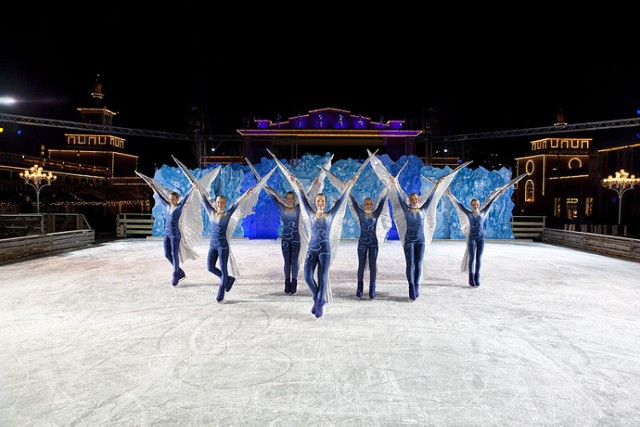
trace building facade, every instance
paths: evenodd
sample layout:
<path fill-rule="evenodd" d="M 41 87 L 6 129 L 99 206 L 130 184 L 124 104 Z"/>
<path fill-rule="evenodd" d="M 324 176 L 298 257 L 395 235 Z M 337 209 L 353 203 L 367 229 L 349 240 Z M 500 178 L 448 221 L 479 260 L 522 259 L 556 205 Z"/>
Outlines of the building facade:
<path fill-rule="evenodd" d="M 236 130 L 243 138 L 244 156 L 253 162 L 258 162 L 263 157 L 270 157 L 266 149 L 276 153 L 279 157 L 295 159 L 305 153 L 322 155 L 329 152 L 340 158 L 351 157 L 361 147 L 362 157 L 366 157 L 367 148 L 374 150 L 379 149 L 379 154 L 387 154 L 394 161 L 404 155 L 416 154 L 416 139 L 423 131 L 407 129 L 404 120 L 373 121 L 370 117 L 353 114 L 349 111 L 335 108 L 323 108 L 310 111 L 306 114 L 290 117 L 285 121 L 255 120 L 256 128 Z"/>
<path fill-rule="evenodd" d="M 125 139 L 107 134 L 81 133 L 65 133 L 64 141 L 59 148 L 46 149 L 42 144 L 39 156 L 12 152 L 0 152 L 0 211 L 4 213 L 14 213 L 19 212 L 26 196 L 30 196 L 34 191 L 19 174 L 35 165 L 42 167 L 44 171 L 53 173 L 57 178 L 52 184 L 40 192 L 40 212 L 83 213 L 98 235 L 102 234 L 106 235 L 115 234 L 116 215 L 124 212 L 147 213 L 151 211 L 152 197 L 148 187 L 135 173 L 139 157 L 126 153 Z M 97 80 L 92 95 L 96 106 L 87 108 L 78 108 L 81 122 L 105 125 L 111 125 L 112 119 L 116 114 L 101 105 L 103 96 L 101 83 Z"/>
<path fill-rule="evenodd" d="M 514 196 L 515 210 L 514 215 L 533 216 L 546 216 L 547 226 L 554 228 L 563 228 L 565 224 L 594 225 L 617 225 L 618 215 L 620 207 L 621 225 L 627 225 L 629 234 L 638 235 L 640 220 L 640 199 L 635 191 L 628 191 L 624 196 L 624 204 L 620 205 L 620 199 L 617 194 L 602 185 L 602 180 L 623 168 L 632 172 L 640 162 L 640 144 L 634 143 L 615 144 L 608 147 L 594 148 L 592 138 L 545 138 L 530 142 L 530 152 L 526 155 L 516 158 L 516 174 L 526 173 L 527 177 L 518 183 Z"/>

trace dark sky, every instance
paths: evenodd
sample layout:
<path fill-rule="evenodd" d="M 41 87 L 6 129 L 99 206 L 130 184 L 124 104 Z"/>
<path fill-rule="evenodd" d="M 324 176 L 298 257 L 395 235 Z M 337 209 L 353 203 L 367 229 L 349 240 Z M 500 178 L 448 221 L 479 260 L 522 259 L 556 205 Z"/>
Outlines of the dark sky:
<path fill-rule="evenodd" d="M 431 5 L 412 6 L 394 3 L 377 9 L 366 3 L 355 5 L 307 4 L 303 6 L 267 5 L 255 7 L 246 4 L 194 6 L 189 2 L 148 8 L 118 1 L 62 10 L 59 4 L 4 14 L 3 40 L 0 46 L 0 96 L 11 95 L 24 101 L 12 107 L 0 106 L 0 112 L 78 121 L 77 106 L 91 106 L 90 93 L 97 73 L 104 82 L 105 105 L 117 113 L 114 126 L 184 133 L 186 112 L 193 105 L 204 111 L 206 134 L 234 134 L 246 118 L 284 118 L 318 108 L 336 107 L 374 118 L 413 120 L 419 128 L 424 110 L 434 106 L 440 113 L 442 135 L 553 125 L 558 108 L 563 110 L 567 122 L 574 123 L 634 117 L 640 105 L 637 38 L 631 12 L 545 9 L 531 10 L 487 9 L 480 4 L 464 10 L 455 5 L 449 10 L 437 10 Z"/>

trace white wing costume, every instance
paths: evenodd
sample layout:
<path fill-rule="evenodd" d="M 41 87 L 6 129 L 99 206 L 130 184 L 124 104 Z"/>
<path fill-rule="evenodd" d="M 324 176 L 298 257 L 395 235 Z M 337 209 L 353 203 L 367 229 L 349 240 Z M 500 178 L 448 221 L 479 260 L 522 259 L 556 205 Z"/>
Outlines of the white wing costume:
<path fill-rule="evenodd" d="M 233 210 L 226 229 L 226 239 L 230 241 L 239 221 L 250 214 L 254 213 L 254 208 L 257 203 L 260 191 L 266 186 L 268 180 L 275 171 L 275 166 L 265 175 L 261 178 L 255 186 L 249 189 L 228 208 L 227 211 Z M 214 203 L 208 189 L 212 180 L 207 187 L 198 184 L 194 176 L 188 168 L 174 157 L 174 159 L 182 171 L 197 189 L 210 206 L 214 212 L 217 212 L 217 205 Z M 229 271 L 232 276 L 239 277 L 239 273 L 232 249 L 231 245 L 229 245 Z"/>
<path fill-rule="evenodd" d="M 342 182 L 336 176 L 336 179 L 340 182 L 336 188 L 341 192 L 339 198 L 348 198 L 339 207 L 337 211 L 332 211 L 333 219 L 329 234 L 329 246 L 331 253 L 328 274 L 328 280 L 326 284 L 326 290 L 327 302 L 332 302 L 332 295 L 330 271 L 330 267 L 334 260 L 341 237 L 344 215 L 347 205 L 349 193 L 364 168 L 369 162 L 368 158 L 362 165 L 352 179 L 346 183 Z M 296 178 L 286 169 L 284 165 L 276 159 L 277 164 L 281 168 L 282 172 L 289 181 L 293 188 L 299 198 L 306 197 L 309 202 L 307 206 L 314 206 L 315 196 L 311 200 L 304 192 L 304 188 L 297 178 Z M 322 166 L 318 166 L 322 169 L 322 178 L 330 172 Z M 306 210 L 302 209 L 303 213 Z"/>
<path fill-rule="evenodd" d="M 331 172 L 319 166 L 324 172 L 330 181 L 343 196 L 347 198 L 347 203 L 343 203 L 335 214 L 335 217 L 331 228 L 330 239 L 331 256 L 330 265 L 332 264 L 335 258 L 342 233 L 343 223 L 345 213 L 347 206 L 350 206 L 350 199 L 349 194 L 352 188 L 355 184 L 359 176 L 371 160 L 366 159 L 353 177 L 347 182 L 341 180 Z M 332 282 L 329 279 L 329 284 Z"/>
<path fill-rule="evenodd" d="M 202 237 L 203 225 L 200 204 L 197 200 L 197 192 L 193 190 L 197 187 L 193 186 L 178 202 L 184 201 L 181 199 L 186 198 L 178 224 L 181 235 L 179 252 L 181 261 L 188 259 L 196 259 L 198 256 L 194 249 L 195 243 Z M 164 186 L 157 181 L 137 171 L 135 171 L 153 190 L 158 196 L 168 204 L 172 190 Z M 199 185 L 208 187 L 215 180 L 221 168 L 219 167 L 210 171 L 196 181 Z"/>
<path fill-rule="evenodd" d="M 406 207 L 410 207 L 407 195 L 401 187 L 397 178 L 404 169 L 404 165 L 395 178 L 390 174 L 382 163 L 375 154 L 369 151 L 372 167 L 378 177 L 389 189 L 389 198 L 391 202 L 393 219 L 396 224 L 397 231 L 401 242 L 404 247 L 407 228 L 407 224 L 402 204 Z M 428 193 L 421 195 L 419 199 L 418 207 L 422 209 L 428 203 L 423 220 L 424 237 L 425 247 L 425 255 L 432 240 L 436 225 L 436 216 L 438 203 L 449 186 L 459 171 L 473 161 L 469 161 L 458 166 L 452 171 L 438 180 Z M 424 256 L 422 262 L 422 271 L 425 271 L 427 257 Z M 425 276 L 423 273 L 420 280 L 424 280 Z"/>
<path fill-rule="evenodd" d="M 299 265 L 303 266 L 309 244 L 310 234 L 310 219 L 305 209 L 301 208 L 300 213 L 299 231 L 300 241 Z M 325 171 L 330 169 L 332 164 L 333 154 L 324 164 L 318 174 L 304 192 L 304 196 L 312 206 L 316 195 L 322 192 L 324 187 Z M 274 159 L 279 169 L 284 177 L 291 185 L 293 190 L 296 194 L 299 205 L 301 202 L 301 196 L 297 191 L 296 187 L 289 178 L 290 171 L 286 167 L 271 151 L 267 150 Z M 269 191 L 267 188 L 265 191 Z"/>
<path fill-rule="evenodd" d="M 304 261 L 304 255 L 307 249 L 309 241 L 308 232 L 302 217 L 303 209 L 300 208 L 300 200 L 298 199 L 294 204 L 300 211 L 300 219 L 298 222 L 298 234 L 300 237 L 300 248 L 298 258 L 298 264 L 302 265 Z M 267 184 L 264 188 L 265 192 L 275 198 L 281 206 L 287 206 L 286 200 L 280 193 Z M 262 178 L 261 177 L 249 159 L 245 158 L 245 160 L 258 180 Z"/>
<path fill-rule="evenodd" d="M 496 199 L 507 189 L 528 175 L 524 173 L 512 179 L 508 182 L 490 192 L 490 193 L 478 209 L 483 221 L 486 219 Z M 458 216 L 461 229 L 465 237 L 466 242 L 469 243 L 470 226 L 469 215 L 474 212 L 465 206 L 448 190 L 446 192 L 456 210 Z M 469 256 L 468 243 L 459 269 L 463 272 L 467 272 L 468 268 Z"/>
<path fill-rule="evenodd" d="M 386 237 L 392 226 L 392 221 L 389 206 L 386 202 L 386 197 L 388 193 L 388 188 L 385 187 L 380 193 L 374 205 L 373 209 L 374 213 L 380 206 L 380 203 L 384 201 L 386 204 L 382 209 L 376 223 L 376 229 L 375 231 L 378 244 L 381 244 L 386 241 Z M 325 170 L 325 174 L 331 183 L 335 187 L 341 192 L 345 189 L 348 183 L 343 181 L 330 171 Z M 351 198 L 349 197 L 348 203 L 352 216 L 361 228 L 359 215 L 355 212 L 355 208 L 353 207 Z M 362 166 L 357 174 L 359 175 L 364 168 Z M 366 258 L 366 262 L 368 265 L 368 258 Z"/>

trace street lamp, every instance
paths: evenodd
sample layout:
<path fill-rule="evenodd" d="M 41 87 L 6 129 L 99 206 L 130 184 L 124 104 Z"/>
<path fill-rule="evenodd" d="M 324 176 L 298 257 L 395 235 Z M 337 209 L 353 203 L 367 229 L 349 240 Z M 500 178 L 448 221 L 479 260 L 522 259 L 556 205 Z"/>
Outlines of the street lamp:
<path fill-rule="evenodd" d="M 640 178 L 636 178 L 635 175 L 631 175 L 623 169 L 619 171 L 615 172 L 615 176 L 609 175 L 609 177 L 602 180 L 601 181 L 602 186 L 609 189 L 617 192 L 619 205 L 618 220 L 618 225 L 621 225 L 621 211 L 622 197 L 626 191 L 634 189 L 634 186 L 640 184 Z"/>
<path fill-rule="evenodd" d="M 45 187 L 50 185 L 57 177 L 50 172 L 44 172 L 42 167 L 35 164 L 30 169 L 20 173 L 20 177 L 24 179 L 26 184 L 30 185 L 36 190 L 37 202 L 37 213 L 40 213 L 40 203 L 39 198 L 40 190 Z"/>

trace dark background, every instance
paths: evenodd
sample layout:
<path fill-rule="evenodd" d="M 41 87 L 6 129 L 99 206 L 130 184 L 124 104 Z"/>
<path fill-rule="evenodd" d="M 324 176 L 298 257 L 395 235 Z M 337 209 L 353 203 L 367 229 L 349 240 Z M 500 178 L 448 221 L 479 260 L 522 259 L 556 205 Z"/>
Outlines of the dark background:
<path fill-rule="evenodd" d="M 11 95 L 20 101 L 12 106 L 0 106 L 1 113 L 79 121 L 78 107 L 92 106 L 91 92 L 98 73 L 104 85 L 104 106 L 118 113 L 113 122 L 115 126 L 183 133 L 188 130 L 187 116 L 194 108 L 202 114 L 205 135 L 228 135 L 252 123 L 253 118 L 282 119 L 322 107 L 335 107 L 380 120 L 405 119 L 410 127 L 420 129 L 428 122 L 437 134 L 445 135 L 554 125 L 557 111 L 563 110 L 566 123 L 579 123 L 635 117 L 640 106 L 635 25 L 631 11 L 581 10 L 521 5 L 522 10 L 500 9 L 485 5 L 438 7 L 426 4 L 419 7 L 396 3 L 377 9 L 370 4 L 236 5 L 208 4 L 200 7 L 191 2 L 150 6 L 116 1 L 86 6 L 7 6 L 3 13 L 3 40 L 0 46 L 0 96 Z M 128 151 L 147 156 L 148 161 L 163 162 L 169 154 L 187 155 L 186 143 L 134 137 L 128 139 Z M 481 150 L 504 150 L 511 156 L 529 148 L 526 139 L 483 141 Z M 30 134 L 52 146 L 63 131 L 21 128 L 23 142 Z M 16 128 L 5 125 L 2 151 L 20 143 L 8 137 Z M 576 136 L 602 138 L 602 133 Z"/>

